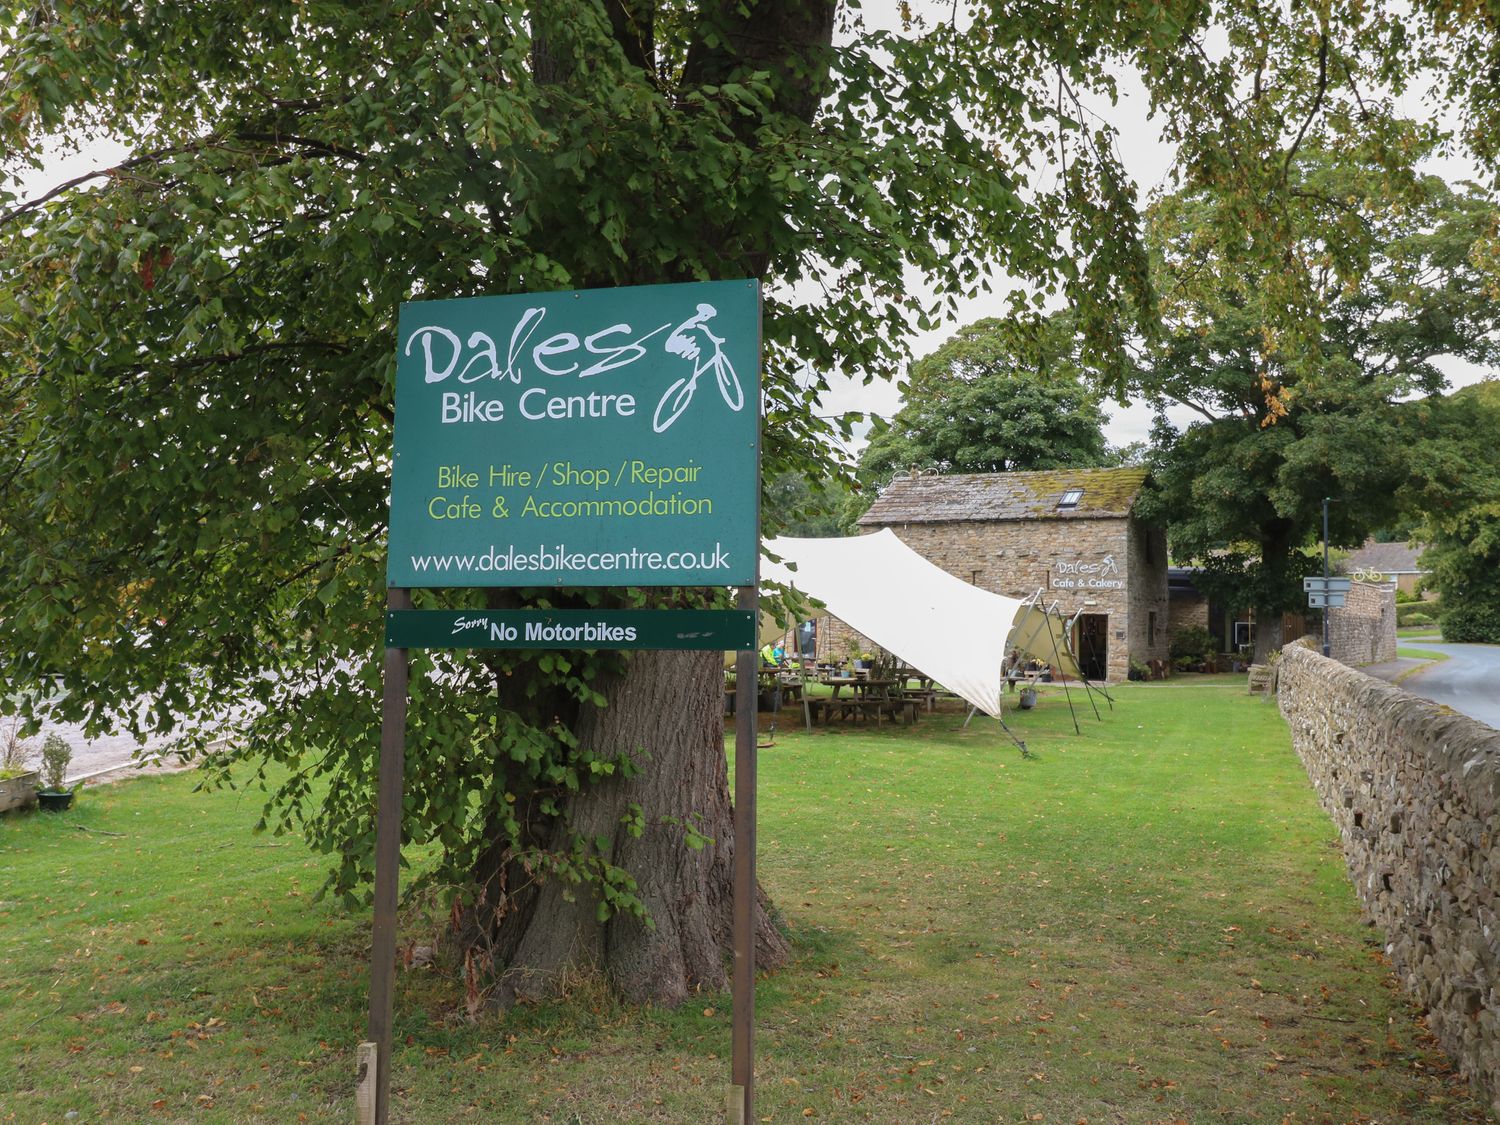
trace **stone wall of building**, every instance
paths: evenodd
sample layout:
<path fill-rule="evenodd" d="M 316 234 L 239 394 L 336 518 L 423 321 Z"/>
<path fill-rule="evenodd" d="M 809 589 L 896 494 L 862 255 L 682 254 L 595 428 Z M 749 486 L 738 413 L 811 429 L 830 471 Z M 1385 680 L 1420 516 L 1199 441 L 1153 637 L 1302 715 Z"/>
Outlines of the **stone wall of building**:
<path fill-rule="evenodd" d="M 1179 631 L 1190 628 L 1209 629 L 1209 601 L 1202 597 L 1178 597 L 1170 599 L 1168 614 L 1168 638 Z"/>
<path fill-rule="evenodd" d="M 1325 808 L 1338 827 L 1349 872 L 1366 915 L 1385 933 L 1387 953 L 1401 982 L 1427 1011 L 1428 1025 L 1447 1051 L 1500 1111 L 1500 732 L 1340 664 L 1299 643 L 1282 650 L 1279 705 L 1290 726 L 1293 743 Z"/>
<path fill-rule="evenodd" d="M 952 575 L 981 588 L 1009 597 L 1025 598 L 1041 588 L 1048 604 L 1057 601 L 1060 611 L 1071 616 L 1077 610 L 1108 616 L 1107 678 L 1112 682 L 1126 679 L 1130 660 L 1164 659 L 1168 653 L 1165 533 L 1123 518 L 1089 519 L 1063 519 L 892 524 L 891 529 L 909 546 Z"/>
<path fill-rule="evenodd" d="M 1395 585 L 1390 583 L 1370 583 L 1356 580 L 1352 582 L 1344 606 L 1327 610 L 1330 655 L 1343 663 L 1356 666 L 1365 664 L 1390 662 L 1396 659 L 1396 641 Z"/>
<path fill-rule="evenodd" d="M 1126 673 L 1130 658 L 1142 663 L 1154 659 L 1167 659 L 1169 651 L 1169 605 L 1166 575 L 1167 553 L 1164 531 L 1128 520 L 1129 565 L 1127 570 L 1128 650 L 1124 653 Z M 1110 679 L 1124 678 L 1125 672 L 1115 675 L 1116 663 L 1112 652 Z"/>

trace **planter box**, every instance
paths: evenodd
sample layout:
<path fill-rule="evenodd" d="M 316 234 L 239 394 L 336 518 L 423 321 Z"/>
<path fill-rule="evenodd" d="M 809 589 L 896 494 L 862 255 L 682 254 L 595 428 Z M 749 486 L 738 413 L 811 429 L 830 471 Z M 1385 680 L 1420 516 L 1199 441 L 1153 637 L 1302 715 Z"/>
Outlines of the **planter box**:
<path fill-rule="evenodd" d="M 40 772 L 33 771 L 16 777 L 0 779 L 0 813 L 23 807 L 37 804 L 37 792 L 40 787 Z"/>

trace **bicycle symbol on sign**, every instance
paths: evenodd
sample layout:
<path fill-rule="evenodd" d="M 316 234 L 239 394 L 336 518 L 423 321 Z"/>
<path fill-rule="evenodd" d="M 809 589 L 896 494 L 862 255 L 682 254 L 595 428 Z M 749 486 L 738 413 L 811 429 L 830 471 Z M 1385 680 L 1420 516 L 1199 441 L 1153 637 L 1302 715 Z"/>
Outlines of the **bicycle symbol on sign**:
<path fill-rule="evenodd" d="M 681 357 L 695 364 L 693 373 L 678 380 L 669 387 L 658 404 L 653 417 L 653 430 L 659 434 L 674 424 L 693 400 L 699 379 L 707 372 L 712 371 L 716 378 L 721 395 L 732 411 L 740 411 L 744 404 L 743 389 L 729 360 L 721 348 L 725 338 L 716 336 L 706 325 L 718 312 L 712 305 L 699 303 L 695 315 L 676 327 L 668 337 L 664 345 L 667 352 Z M 712 354 L 703 359 L 703 349 L 696 334 L 701 334 Z"/>

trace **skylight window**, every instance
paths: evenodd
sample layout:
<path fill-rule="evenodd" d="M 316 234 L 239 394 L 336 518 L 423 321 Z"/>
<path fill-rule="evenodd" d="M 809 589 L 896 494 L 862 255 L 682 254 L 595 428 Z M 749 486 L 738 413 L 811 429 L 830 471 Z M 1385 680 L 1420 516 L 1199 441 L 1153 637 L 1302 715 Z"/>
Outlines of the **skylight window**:
<path fill-rule="evenodd" d="M 1077 508 L 1081 500 L 1083 493 L 1083 489 L 1068 489 L 1064 493 L 1057 506 L 1058 510 L 1071 510 Z"/>

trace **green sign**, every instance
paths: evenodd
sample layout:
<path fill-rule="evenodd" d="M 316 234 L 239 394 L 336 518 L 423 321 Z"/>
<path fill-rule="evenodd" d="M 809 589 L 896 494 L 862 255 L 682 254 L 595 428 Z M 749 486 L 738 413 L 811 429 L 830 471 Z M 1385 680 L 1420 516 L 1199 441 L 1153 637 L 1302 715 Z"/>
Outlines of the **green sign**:
<path fill-rule="evenodd" d="M 758 550 L 759 364 L 759 287 L 756 281 L 729 281 L 405 303 L 400 311 L 387 583 L 392 587 L 754 585 Z"/>
<path fill-rule="evenodd" d="M 386 613 L 386 645 L 393 648 L 599 649 L 752 650 L 756 643 L 755 614 L 737 610 L 555 610 L 457 611 L 393 610 Z"/>

